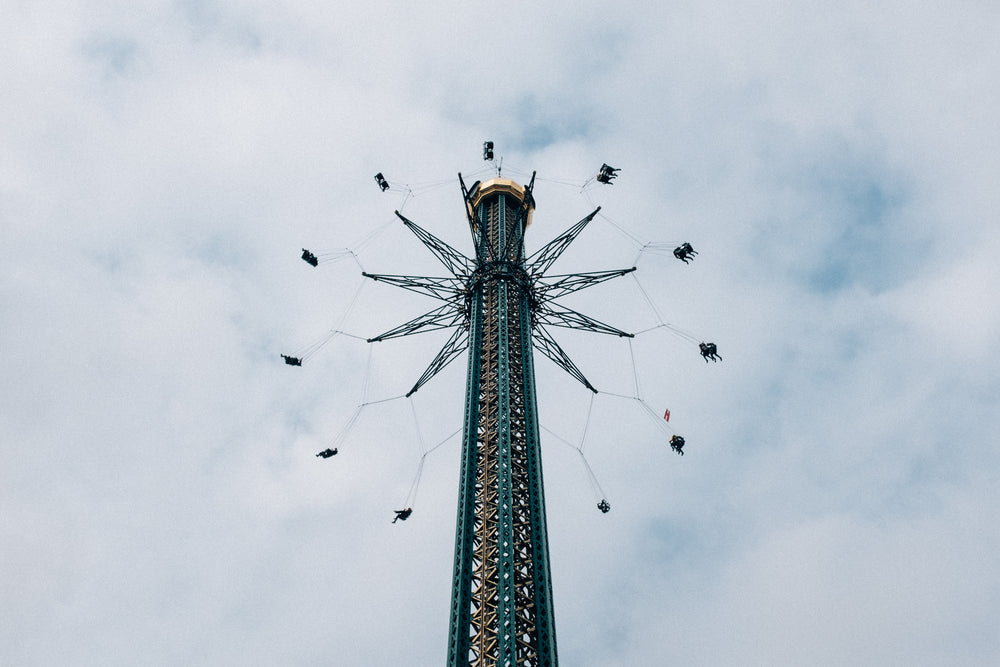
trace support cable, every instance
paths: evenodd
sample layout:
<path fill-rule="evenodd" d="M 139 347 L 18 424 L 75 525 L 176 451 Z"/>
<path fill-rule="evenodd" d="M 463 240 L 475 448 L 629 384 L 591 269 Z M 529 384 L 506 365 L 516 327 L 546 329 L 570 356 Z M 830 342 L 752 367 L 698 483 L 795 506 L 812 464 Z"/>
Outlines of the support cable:
<path fill-rule="evenodd" d="M 404 193 L 403 197 L 399 205 L 399 210 L 404 209 L 410 198 L 412 194 L 412 190 L 407 186 Z"/>
<path fill-rule="evenodd" d="M 637 276 L 633 272 L 632 276 L 645 300 L 653 312 L 656 316 L 658 322 L 657 326 L 651 327 L 635 333 L 637 335 L 655 330 L 660 328 L 664 328 L 679 337 L 696 345 L 701 342 L 700 338 L 689 332 L 680 329 L 667 322 L 654 304 L 649 294 L 642 285 Z"/>
<path fill-rule="evenodd" d="M 672 242 L 661 242 L 648 242 L 643 245 L 641 252 L 646 253 L 668 256 L 674 256 L 673 253 L 678 243 Z"/>
<path fill-rule="evenodd" d="M 362 386 L 361 398 L 361 402 L 354 410 L 351 417 L 334 438 L 327 445 L 327 449 L 338 449 L 340 444 L 344 441 L 358 419 L 362 410 L 366 404 L 369 380 L 372 358 L 372 349 L 369 345 L 369 351 L 364 378 Z"/>
<path fill-rule="evenodd" d="M 357 405 L 351 417 L 341 430 L 330 442 L 327 447 L 331 449 L 336 449 L 344 443 L 347 437 L 357 422 L 363 410 L 370 406 L 405 398 L 405 395 L 395 396 L 367 402 Z"/>
<path fill-rule="evenodd" d="M 566 187 L 575 190 L 584 191 L 593 179 L 592 178 L 582 182 L 580 181 L 572 181 L 548 178 L 539 178 L 538 180 L 541 182 L 549 183 Z"/>
<path fill-rule="evenodd" d="M 369 344 L 368 351 L 368 357 L 366 363 L 366 367 L 364 379 L 362 387 L 362 392 L 361 401 L 363 406 L 366 403 L 368 395 L 374 347 Z"/>
<path fill-rule="evenodd" d="M 643 410 L 656 424 L 665 434 L 672 435 L 674 432 L 665 420 L 657 416 L 655 412 L 644 399 L 638 396 L 629 396 L 612 392 L 602 391 L 601 393 L 607 396 L 629 400 L 637 402 L 641 406 Z"/>
<path fill-rule="evenodd" d="M 341 329 L 357 303 L 366 281 L 362 281 L 347 308 L 338 325 L 329 331 L 317 340 L 298 351 L 294 356 L 298 358 L 303 362 L 309 359 L 327 344 L 339 335 L 343 334 L 355 338 L 360 338 L 359 336 L 348 334 Z"/>
<path fill-rule="evenodd" d="M 600 501 L 606 501 L 607 497 L 600 485 L 598 480 L 584 453 L 578 449 L 578 453 L 587 473 L 595 497 Z"/>
<path fill-rule="evenodd" d="M 386 177 L 386 180 L 390 183 L 389 192 L 403 192 L 403 197 L 398 209 L 401 211 L 410 200 L 421 196 L 427 193 L 452 184 L 450 179 L 446 180 L 423 182 L 412 184 L 407 183 L 400 186 L 396 186 L 392 185 L 393 179 Z M 475 173 L 482 173 L 482 169 Z"/>
<path fill-rule="evenodd" d="M 343 331 L 343 326 L 356 304 L 364 287 L 366 281 L 362 281 L 349 304 L 339 323 L 334 327 L 312 342 L 298 349 L 291 355 L 281 355 L 289 365 L 300 366 L 339 335 L 344 335 L 354 338 L 365 340 L 359 336 Z"/>
<path fill-rule="evenodd" d="M 578 448 L 582 454 L 582 452 L 584 447 L 593 409 L 595 394 L 591 392 L 586 419 Z"/>
<path fill-rule="evenodd" d="M 423 467 L 427 456 L 442 446 L 463 430 L 460 427 L 434 446 L 423 452 L 418 462 L 416 473 L 403 505 L 406 508 L 412 508 L 416 503 L 417 494 L 422 476 Z M 414 418 L 416 422 L 416 413 L 414 407 Z M 419 433 L 419 424 L 418 426 L 418 435 Z M 421 445 L 423 441 L 421 437 Z"/>
<path fill-rule="evenodd" d="M 628 339 L 628 343 L 631 362 L 634 388 L 635 394 L 637 397 L 641 395 L 639 380 L 635 359 L 634 350 L 631 339 Z"/>
<path fill-rule="evenodd" d="M 404 508 L 411 509 L 415 504 L 420 481 L 421 480 L 425 456 L 421 456 L 417 465 L 417 471 L 405 498 L 403 505 Z"/>
<path fill-rule="evenodd" d="M 351 430 L 356 423 L 364 406 L 363 404 L 355 407 L 355 409 L 351 417 L 332 440 L 327 444 L 327 448 L 337 450 L 346 439 Z"/>
<path fill-rule="evenodd" d="M 492 175 L 495 170 L 492 166 L 483 166 L 476 170 L 469 173 L 468 175 L 471 179 L 475 179 L 480 176 Z M 453 183 L 453 181 L 449 181 L 449 183 Z"/>
<path fill-rule="evenodd" d="M 632 340 L 628 340 L 632 367 L 634 387 L 634 395 L 630 396 L 613 392 L 604 391 L 600 393 L 613 397 L 636 401 L 647 415 L 652 418 L 659 428 L 668 435 L 673 435 L 673 431 L 669 426 L 665 419 L 658 418 L 657 414 L 642 397 L 636 363 L 631 341 Z"/>
<path fill-rule="evenodd" d="M 307 360 L 328 343 L 342 333 L 335 329 L 331 329 L 313 342 L 305 346 L 294 351 L 292 356 L 301 360 Z"/>
<path fill-rule="evenodd" d="M 636 399 L 650 418 L 665 434 L 669 436 L 674 434 L 674 432 L 669 426 L 666 420 L 658 416 L 656 412 L 641 397 L 637 397 Z"/>
<path fill-rule="evenodd" d="M 662 324 L 666 323 L 664 318 L 653 302 L 651 298 L 637 277 L 635 273 L 632 273 L 631 275 L 648 305 L 656 316 L 658 323 Z"/>
<path fill-rule="evenodd" d="M 356 243 L 350 246 L 333 250 L 323 251 L 314 254 L 314 261 L 318 264 L 333 264 L 348 258 L 351 258 L 363 272 L 364 268 L 360 262 L 359 254 L 379 236 L 393 225 L 393 221 L 388 221 L 375 229 L 366 236 Z"/>
<path fill-rule="evenodd" d="M 605 501 L 607 497 L 600 485 L 594 472 L 581 448 L 573 444 L 542 424 L 540 428 L 563 444 L 572 449 L 579 455 L 584 466 L 591 489 L 595 497 L 599 501 Z"/>
<path fill-rule="evenodd" d="M 417 442 L 419 449 L 422 454 L 425 450 L 424 443 L 415 406 L 414 399 L 410 395 L 409 400 L 411 411 L 413 417 L 415 430 L 417 435 Z"/>
<path fill-rule="evenodd" d="M 336 328 L 339 330 L 343 328 L 344 324 L 352 313 L 366 284 L 366 281 L 362 281 L 353 296 L 349 304 Z"/>
<path fill-rule="evenodd" d="M 567 180 L 559 178 L 539 178 L 538 181 L 564 186 L 581 191 L 587 187 L 591 182 L 595 180 L 595 177 L 591 177 L 585 181 L 573 180 Z M 531 172 L 523 170 L 517 167 L 506 166 L 508 173 L 516 176 L 525 177 L 529 176 Z"/>
<path fill-rule="evenodd" d="M 353 246 L 348 248 L 355 255 L 355 259 L 357 262 L 357 257 L 356 253 L 360 253 L 367 246 L 374 242 L 377 237 L 394 225 L 394 221 L 390 220 L 389 221 L 378 227 L 365 237 L 359 242 Z"/>
<path fill-rule="evenodd" d="M 702 340 L 695 335 L 672 326 L 672 325 L 665 323 L 661 323 L 657 325 L 635 333 L 636 336 L 663 328 L 669 331 L 669 332 L 686 341 L 696 345 Z"/>
<path fill-rule="evenodd" d="M 343 248 L 331 251 L 324 251 L 314 254 L 318 264 L 331 264 L 353 256 L 356 262 L 357 260 L 353 251 L 349 248 Z"/>
<path fill-rule="evenodd" d="M 345 336 L 361 340 L 366 340 L 362 337 L 337 329 L 331 329 L 313 342 L 296 351 L 294 356 L 304 361 L 312 356 L 331 341 L 338 336 Z"/>

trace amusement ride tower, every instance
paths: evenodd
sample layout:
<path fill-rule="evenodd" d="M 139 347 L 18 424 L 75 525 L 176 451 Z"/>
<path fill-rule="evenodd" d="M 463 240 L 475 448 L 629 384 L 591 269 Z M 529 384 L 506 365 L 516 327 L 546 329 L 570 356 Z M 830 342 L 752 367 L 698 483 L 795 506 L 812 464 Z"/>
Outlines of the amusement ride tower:
<path fill-rule="evenodd" d="M 468 358 L 447 665 L 544 667 L 558 664 L 553 609 L 533 357 L 536 348 L 596 395 L 597 391 L 556 341 L 549 329 L 558 327 L 631 338 L 631 334 L 559 304 L 561 297 L 635 271 L 635 267 L 586 273 L 547 275 L 547 271 L 599 212 L 600 207 L 529 256 L 525 255 L 524 236 L 534 209 L 534 173 L 526 186 L 501 177 L 498 167 L 496 177 L 467 187 L 460 173 L 458 178 L 475 251 L 475 258 L 468 257 L 399 213 L 395 213 L 450 273 L 441 277 L 361 273 L 365 277 L 429 296 L 441 302 L 438 307 L 366 341 L 372 343 L 434 330 L 451 329 L 451 335 L 406 396 L 410 396 L 466 350 Z M 660 325 L 698 345 L 706 362 L 720 360 L 715 343 L 706 343 L 661 321 Z M 299 366 L 340 330 L 294 355 L 281 355 L 287 364 Z M 689 243 L 673 249 L 673 256 L 687 264 L 697 254 Z M 609 185 L 618 170 L 605 164 L 594 180 Z M 671 449 L 683 455 L 684 439 L 676 434 L 670 440 Z M 302 259 L 314 266 L 325 259 L 303 249 Z M 375 178 L 383 192 L 392 187 L 380 172 Z M 493 160 L 492 141 L 484 144 L 484 159 Z M 407 520 L 413 509 L 397 510 L 397 519 Z M 316 454 L 326 459 L 338 453 L 334 447 Z M 663 251 L 662 244 L 645 244 L 642 250 Z M 606 513 L 611 507 L 603 498 L 597 508 Z M 336 443 L 356 420 L 363 402 Z M 636 395 L 645 410 L 656 419 L 650 407 Z M 355 254 L 346 248 L 339 256 Z"/>
<path fill-rule="evenodd" d="M 632 337 L 627 333 L 555 303 L 556 298 L 636 270 L 634 268 L 590 273 L 544 276 L 545 272 L 596 215 L 599 208 L 529 257 L 525 257 L 524 234 L 532 218 L 534 174 L 527 186 L 499 177 L 467 187 L 459 176 L 476 257 L 472 260 L 396 212 L 398 216 L 453 275 L 441 278 L 363 273 L 366 277 L 429 295 L 446 303 L 436 309 L 369 340 L 373 342 L 434 329 L 454 328 L 453 334 L 410 391 L 408 397 L 465 350 L 469 350 L 447 665 L 511 665 L 538 666 L 557 665 L 557 658 L 532 349 L 538 349 L 592 391 L 597 392 L 553 338 L 547 327 L 560 327 Z"/>

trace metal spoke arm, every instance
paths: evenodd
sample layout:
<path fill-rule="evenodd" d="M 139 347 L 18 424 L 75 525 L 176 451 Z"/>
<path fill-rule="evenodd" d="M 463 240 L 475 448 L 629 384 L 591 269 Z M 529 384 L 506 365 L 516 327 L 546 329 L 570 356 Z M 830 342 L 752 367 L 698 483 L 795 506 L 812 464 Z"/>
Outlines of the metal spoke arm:
<path fill-rule="evenodd" d="M 477 224 L 476 215 L 472 205 L 471 195 L 478 189 L 480 182 L 476 180 L 471 190 L 467 189 L 460 172 L 458 176 L 466 211 L 467 218 L 470 226 L 474 247 L 478 249 L 480 244 L 482 235 L 480 226 Z"/>
<path fill-rule="evenodd" d="M 462 276 L 470 274 L 474 268 L 472 260 L 445 242 L 431 234 L 396 211 L 395 213 L 418 238 L 454 276 Z"/>
<path fill-rule="evenodd" d="M 524 195 L 521 204 L 516 213 L 517 218 L 514 226 L 515 232 L 508 236 L 505 247 L 500 257 L 508 257 L 511 248 L 516 242 L 518 250 L 518 262 L 523 256 L 524 249 L 523 244 L 523 236 L 526 226 L 527 217 L 530 211 L 534 208 L 535 204 L 532 193 L 536 174 L 537 173 L 533 171 L 530 183 L 525 188 Z"/>
<path fill-rule="evenodd" d="M 369 343 L 430 331 L 448 328 L 460 325 L 464 322 L 464 313 L 462 309 L 454 304 L 446 304 L 396 327 L 377 336 L 367 339 Z"/>
<path fill-rule="evenodd" d="M 578 223 L 554 239 L 534 253 L 527 260 L 527 269 L 530 274 L 535 276 L 544 274 L 556 260 L 594 218 L 601 208 L 599 207 Z"/>
<path fill-rule="evenodd" d="M 406 395 L 407 398 L 417 391 L 433 377 L 458 356 L 468 348 L 468 331 L 458 327 L 412 388 Z"/>
<path fill-rule="evenodd" d="M 546 276 L 538 280 L 536 284 L 535 292 L 539 301 L 548 301 L 627 274 L 636 271 L 636 266 L 631 268 L 598 272 Z"/>
<path fill-rule="evenodd" d="M 362 271 L 363 276 L 378 282 L 382 282 L 423 294 L 445 301 L 460 299 L 464 295 L 465 283 L 457 278 L 394 275 L 376 274 L 370 274 Z"/>
<path fill-rule="evenodd" d="M 532 339 L 534 347 L 594 393 L 598 393 L 574 363 L 544 327 L 539 326 L 534 329 Z"/>
<path fill-rule="evenodd" d="M 465 202 L 465 206 L 471 234 L 478 262 L 489 262 L 497 260 L 496 251 L 487 241 L 484 231 L 486 223 L 480 220 L 478 212 L 473 204 L 473 199 L 478 193 L 480 186 L 480 181 L 476 181 L 471 188 L 467 189 L 460 173 L 459 180 Z"/>
<path fill-rule="evenodd" d="M 635 335 L 606 324 L 576 311 L 562 307 L 557 307 L 549 303 L 542 303 L 536 313 L 536 320 L 537 324 L 561 327 L 584 331 L 614 335 L 631 338 Z"/>

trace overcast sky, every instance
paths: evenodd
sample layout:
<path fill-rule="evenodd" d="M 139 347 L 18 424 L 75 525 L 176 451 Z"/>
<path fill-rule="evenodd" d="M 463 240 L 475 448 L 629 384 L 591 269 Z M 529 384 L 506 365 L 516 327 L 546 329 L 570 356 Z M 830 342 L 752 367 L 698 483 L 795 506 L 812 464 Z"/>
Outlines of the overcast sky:
<path fill-rule="evenodd" d="M 631 332 L 668 323 L 633 340 L 560 331 L 558 339 L 601 393 L 595 397 L 538 354 L 536 358 L 558 649 L 564 665 L 988 665 L 1000 663 L 1000 450 L 1000 271 L 1000 129 L 1000 9 L 995 2 L 655 3 L 340 3 L 301 1 L 8 2 L 0 21 L 0 664 L 19 665 L 441 665 L 446 654 L 460 443 L 465 355 L 408 400 L 402 397 L 448 336 L 441 331 L 370 346 L 360 341 L 435 306 L 429 298 L 363 281 L 360 271 L 443 276 L 444 271 L 393 214 L 394 209 L 471 254 L 457 177 L 488 178 L 481 141 L 493 139 L 504 176 L 524 181 L 537 169 L 536 211 L 526 244 L 535 249 L 601 205 L 601 214 L 551 270 L 555 273 L 639 266 L 638 272 L 580 294 L 572 306 Z M 298 369 L 281 361 L 336 328 L 344 330 Z M 690 265 L 638 246 L 686 242 L 700 253 Z M 677 330 L 717 344 L 724 361 L 709 365 Z M 303 246 L 320 254 L 350 247 L 356 255 L 310 267 L 299 258 Z M 613 186 L 584 186 L 604 161 L 622 170 Z M 685 457 L 669 451 L 667 426 L 688 439 Z M 353 421 L 334 459 L 314 457 Z M 414 515 L 393 526 L 392 512 L 411 499 Z M 378 171 L 393 185 L 383 194 L 372 178 Z"/>

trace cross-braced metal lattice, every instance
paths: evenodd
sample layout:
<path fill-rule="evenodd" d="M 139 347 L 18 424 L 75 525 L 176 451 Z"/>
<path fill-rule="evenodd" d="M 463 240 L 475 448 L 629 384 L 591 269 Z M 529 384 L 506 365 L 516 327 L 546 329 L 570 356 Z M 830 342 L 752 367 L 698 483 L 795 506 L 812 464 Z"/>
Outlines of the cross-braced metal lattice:
<path fill-rule="evenodd" d="M 368 274 L 364 276 L 434 297 L 444 304 L 368 341 L 372 342 L 450 327 L 456 330 L 407 395 L 412 394 L 467 348 L 469 352 L 448 656 L 448 665 L 511 665 L 532 666 L 557 665 L 557 660 L 532 349 L 539 350 L 593 392 L 597 391 L 552 337 L 549 326 L 632 337 L 627 333 L 556 303 L 555 299 L 635 270 L 626 269 L 545 277 L 545 272 L 595 217 L 599 208 L 526 259 L 523 238 L 534 208 L 533 177 L 527 187 L 499 177 L 467 188 L 459 177 L 477 257 L 472 260 L 401 215 L 397 215 L 452 274 L 449 278 Z"/>

